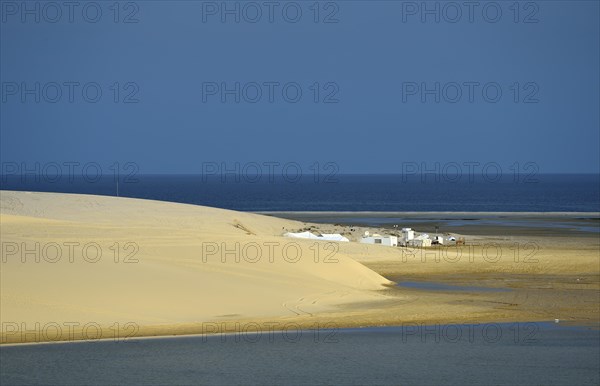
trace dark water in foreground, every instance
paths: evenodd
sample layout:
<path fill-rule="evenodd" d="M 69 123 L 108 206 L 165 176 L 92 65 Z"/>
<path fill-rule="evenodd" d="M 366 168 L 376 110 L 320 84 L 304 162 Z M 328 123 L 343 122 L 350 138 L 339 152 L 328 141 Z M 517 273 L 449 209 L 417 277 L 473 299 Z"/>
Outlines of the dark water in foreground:
<path fill-rule="evenodd" d="M 421 281 L 417 282 L 413 281 L 400 281 L 397 286 L 403 287 L 426 290 L 435 291 L 454 291 L 485 292 L 507 292 L 511 290 L 507 288 L 488 287 L 470 286 L 451 285 L 442 283 L 432 282 L 425 282 Z"/>
<path fill-rule="evenodd" d="M 399 384 L 439 385 L 444 384 L 476 385 L 489 384 L 532 385 L 597 385 L 600 381 L 600 336 L 598 331 L 547 323 L 527 323 L 523 324 L 501 324 L 426 326 L 409 325 L 394 327 L 340 330 L 302 331 L 300 336 L 289 330 L 287 337 L 281 332 L 224 336 L 151 339 L 117 343 L 112 341 L 4 347 L 0 349 L 1 385 L 32 384 L 93 385 L 122 384 L 148 385 L 171 384 L 254 384 L 326 384 L 330 385 Z"/>
<path fill-rule="evenodd" d="M 246 211 L 456 211 L 476 212 L 481 211 L 504 212 L 600 212 L 600 176 L 591 174 L 542 174 L 534 177 L 505 175 L 495 182 L 476 175 L 471 182 L 465 175 L 454 183 L 443 177 L 436 181 L 435 176 L 405 178 L 400 175 L 347 175 L 321 176 L 305 175 L 296 180 L 275 176 L 271 179 L 264 175 L 256 181 L 248 176 L 156 175 L 133 175 L 119 175 L 119 192 L 120 196 L 203 205 Z M 107 195 L 117 195 L 116 175 L 104 174 L 97 178 L 93 175 L 54 175 L 41 173 L 37 175 L 0 175 L 0 187 L 5 190 L 20 190 Z"/>

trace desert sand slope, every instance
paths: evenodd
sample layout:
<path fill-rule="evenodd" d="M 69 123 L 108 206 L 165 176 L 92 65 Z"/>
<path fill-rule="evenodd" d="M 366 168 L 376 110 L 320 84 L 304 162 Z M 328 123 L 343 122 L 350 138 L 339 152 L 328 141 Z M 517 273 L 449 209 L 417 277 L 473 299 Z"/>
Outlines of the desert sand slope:
<path fill-rule="evenodd" d="M 94 323 L 109 327 L 115 323 L 133 322 L 140 326 L 165 325 L 211 321 L 307 315 L 333 309 L 342 304 L 385 299 L 378 291 L 389 281 L 335 249 L 330 244 L 305 240 L 292 240 L 281 236 L 285 229 L 298 229 L 303 225 L 293 221 L 214 208 L 136 199 L 84 195 L 1 191 L 1 237 L 2 247 L 0 315 L 4 333 L 16 339 L 15 326 L 31 328 L 36 324 Z"/>

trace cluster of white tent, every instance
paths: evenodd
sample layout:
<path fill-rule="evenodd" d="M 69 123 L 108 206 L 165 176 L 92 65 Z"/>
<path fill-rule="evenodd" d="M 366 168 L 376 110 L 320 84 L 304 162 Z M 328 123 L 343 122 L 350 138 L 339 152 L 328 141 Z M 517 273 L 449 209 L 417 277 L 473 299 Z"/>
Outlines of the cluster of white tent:
<path fill-rule="evenodd" d="M 428 247 L 432 245 L 432 243 L 443 244 L 443 236 L 435 236 L 432 240 L 429 235 L 424 233 L 415 237 L 414 232 L 411 228 L 402 228 L 402 237 L 375 234 L 371 235 L 367 230 L 359 242 L 367 244 L 378 244 L 390 246 L 396 246 L 400 245 L 404 246 L 421 247 Z M 348 238 L 337 233 L 333 233 L 331 234 L 325 233 L 317 235 L 309 231 L 295 233 L 293 232 L 288 232 L 283 235 L 287 237 L 326 241 L 349 242 Z M 450 237 L 448 241 L 454 241 L 455 237 Z"/>
<path fill-rule="evenodd" d="M 349 239 L 341 235 L 336 233 L 332 234 L 324 234 L 316 235 L 308 231 L 298 233 L 288 232 L 283 235 L 287 237 L 307 239 L 311 239 L 327 241 L 349 242 Z"/>

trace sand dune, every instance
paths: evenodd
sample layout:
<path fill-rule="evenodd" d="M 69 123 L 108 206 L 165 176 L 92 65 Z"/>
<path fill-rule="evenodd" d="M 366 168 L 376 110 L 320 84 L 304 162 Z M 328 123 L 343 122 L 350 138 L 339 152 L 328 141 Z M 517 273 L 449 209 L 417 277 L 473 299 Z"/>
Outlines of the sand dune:
<path fill-rule="evenodd" d="M 133 322 L 140 326 L 197 323 L 210 321 L 307 315 L 332 309 L 341 304 L 385 299 L 380 292 L 389 281 L 325 243 L 305 240 L 291 240 L 281 236 L 285 229 L 299 229 L 302 223 L 254 214 L 190 205 L 124 198 L 82 195 L 1 191 L 0 196 L 2 249 L 1 282 L 1 320 L 4 325 L 27 325 L 78 322 L 109 326 L 115 323 Z"/>
<path fill-rule="evenodd" d="M 343 232 L 355 240 L 366 230 L 380 232 L 385 230 L 357 227 L 348 235 L 349 227 L 326 224 L 311 224 L 254 214 L 197 206 L 136 199 L 80 195 L 0 191 L 2 262 L 0 269 L 1 343 L 88 339 L 113 337 L 235 332 L 240 324 L 255 329 L 285 328 L 286 322 L 302 328 L 354 327 L 416 323 L 452 323 L 565 320 L 570 322 L 599 325 L 599 243 L 596 235 L 560 230 L 546 232 L 547 236 L 506 236 L 504 227 L 491 236 L 466 236 L 468 246 L 416 249 L 349 243 L 330 243 L 281 237 L 285 231 L 296 231 L 310 226 L 324 233 Z M 398 281 L 431 281 L 449 284 L 506 288 L 506 292 L 443 292 L 394 287 L 381 274 Z"/>

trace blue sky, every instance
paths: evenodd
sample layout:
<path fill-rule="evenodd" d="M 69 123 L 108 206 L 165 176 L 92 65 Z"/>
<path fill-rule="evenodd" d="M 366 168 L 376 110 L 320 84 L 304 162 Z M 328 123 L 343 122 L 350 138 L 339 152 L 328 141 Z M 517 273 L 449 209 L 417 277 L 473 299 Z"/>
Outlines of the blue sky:
<path fill-rule="evenodd" d="M 231 14 L 218 2 L 183 1 L 179 2 L 153 1 L 121 2 L 117 13 L 112 1 L 86 2 L 71 10 L 59 4 L 59 10 L 40 2 L 28 2 L 31 12 L 23 12 L 21 2 L 1 2 L 1 159 L 3 163 L 96 162 L 103 165 L 135 161 L 141 173 L 199 173 L 203 162 L 295 162 L 302 164 L 336 162 L 340 173 L 395 173 L 403 163 L 495 162 L 503 166 L 534 161 L 541 172 L 600 172 L 600 116 L 599 1 L 575 1 L 497 2 L 477 2 L 470 15 L 463 3 L 427 2 L 428 14 L 419 2 L 386 1 L 272 2 L 272 10 L 259 3 L 227 1 Z"/>

